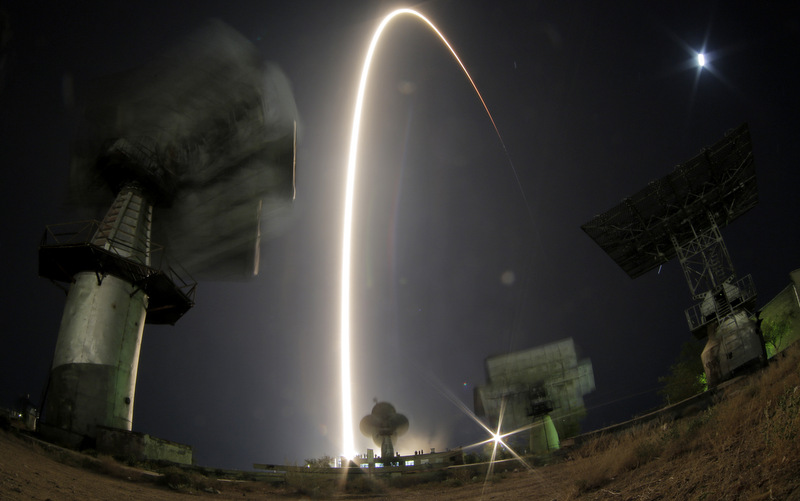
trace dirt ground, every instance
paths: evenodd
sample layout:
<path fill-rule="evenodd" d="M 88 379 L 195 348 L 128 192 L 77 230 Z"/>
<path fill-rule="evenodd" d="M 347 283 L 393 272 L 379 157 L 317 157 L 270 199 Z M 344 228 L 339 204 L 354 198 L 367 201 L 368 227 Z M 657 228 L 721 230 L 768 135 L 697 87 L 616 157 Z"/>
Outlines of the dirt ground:
<path fill-rule="evenodd" d="M 480 499 L 501 501 L 522 499 L 543 500 L 562 500 L 579 499 L 594 500 L 719 499 L 713 484 L 705 485 L 696 481 L 696 469 L 711 458 L 699 458 L 699 462 L 669 461 L 654 460 L 632 471 L 626 471 L 601 487 L 590 492 L 579 492 L 574 478 L 581 473 L 571 461 L 544 467 L 496 474 L 493 481 L 474 477 L 453 481 L 422 483 L 405 487 L 379 486 L 371 492 L 349 493 L 332 488 L 318 492 L 311 486 L 277 486 L 259 482 L 229 482 L 217 481 L 206 487 L 170 486 L 152 473 L 124 466 L 108 458 L 96 458 L 72 452 L 47 450 L 16 433 L 0 430 L 0 500 L 106 500 L 115 499 L 156 501 L 205 498 L 222 500 L 261 499 L 353 499 L 463 500 Z M 787 478 L 777 496 L 771 495 L 772 486 L 764 486 L 764 496 L 745 496 L 740 499 L 800 499 L 800 478 Z M 735 476 L 739 473 L 731 469 L 730 474 Z"/>
<path fill-rule="evenodd" d="M 156 501 L 204 498 L 223 500 L 232 499 L 420 499 L 454 500 L 477 499 L 506 500 L 527 499 L 567 499 L 563 494 L 563 488 L 570 483 L 563 470 L 556 466 L 541 470 L 503 473 L 500 479 L 484 483 L 483 478 L 466 479 L 461 486 L 458 482 L 425 483 L 403 488 L 377 487 L 380 492 L 351 494 L 339 492 L 335 488 L 326 493 L 315 493 L 312 487 L 276 486 L 258 482 L 217 482 L 206 488 L 170 487 L 160 478 L 149 472 L 123 466 L 109 458 L 98 458 L 64 450 L 47 450 L 15 432 L 0 431 L 0 500 L 104 500 L 115 499 Z"/>
<path fill-rule="evenodd" d="M 460 501 L 480 499 L 501 501 L 523 499 L 552 501 L 587 500 L 631 501 L 636 500 L 800 500 L 800 348 L 759 373 L 743 380 L 709 409 L 681 419 L 659 421 L 620 433 L 604 435 L 577 448 L 559 450 L 558 460 L 546 466 L 527 468 L 518 463 L 507 463 L 508 472 L 496 469 L 491 479 L 474 471 L 472 466 L 449 470 L 431 482 L 414 475 L 370 481 L 363 475 L 355 475 L 344 488 L 329 477 L 287 472 L 284 483 L 222 481 L 172 466 L 158 474 L 120 464 L 109 457 L 97 457 L 51 446 L 36 440 L 9 425 L 0 426 L 0 500 L 96 500 L 257 499 L 391 499 Z"/>

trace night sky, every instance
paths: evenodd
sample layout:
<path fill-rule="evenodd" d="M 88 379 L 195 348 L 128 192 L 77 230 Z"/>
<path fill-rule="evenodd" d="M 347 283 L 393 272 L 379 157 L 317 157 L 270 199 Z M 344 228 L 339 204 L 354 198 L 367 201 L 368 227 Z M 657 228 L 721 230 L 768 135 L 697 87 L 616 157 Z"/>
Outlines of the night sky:
<path fill-rule="evenodd" d="M 291 81 L 300 116 L 297 193 L 291 216 L 266 230 L 259 277 L 247 282 L 199 283 L 195 308 L 174 326 L 146 326 L 142 345 L 134 414 L 134 430 L 194 446 L 200 465 L 249 469 L 252 463 L 291 463 L 342 452 L 338 340 L 342 209 L 347 150 L 357 82 L 369 40 L 381 19 L 396 7 L 412 6 L 431 19 L 454 46 L 482 93 L 503 138 L 501 143 L 468 81 L 436 36 L 411 17 L 395 19 L 380 44 L 366 100 L 356 207 L 353 280 L 354 425 L 372 409 L 373 398 L 389 401 L 411 421 L 409 431 L 395 446 L 402 453 L 467 445 L 486 436 L 446 395 L 451 393 L 471 409 L 473 387 L 485 383 L 484 358 L 571 337 L 593 364 L 597 390 L 588 396 L 585 431 L 620 421 L 659 405 L 658 382 L 690 337 L 683 311 L 693 304 L 677 261 L 632 281 L 579 227 L 691 157 L 743 122 L 749 122 L 760 195 L 760 205 L 722 231 L 736 270 L 753 276 L 762 305 L 789 283 L 788 273 L 799 266 L 800 171 L 796 163 L 800 78 L 800 6 L 787 2 L 475 2 L 438 0 L 412 5 L 378 1 L 300 1 L 162 2 L 1 2 L 10 35 L 0 58 L 0 171 L 3 277 L 0 325 L 0 406 L 12 406 L 27 392 L 39 403 L 48 376 L 65 299 L 64 291 L 37 275 L 37 247 L 45 226 L 87 217 L 65 204 L 71 143 L 75 135 L 76 97 L 95 78 L 143 64 L 211 17 L 223 20 L 253 42 L 265 60 L 279 64 Z M 705 47 L 708 65 L 698 72 L 694 54 Z M 356 431 L 357 448 L 373 447 Z"/>

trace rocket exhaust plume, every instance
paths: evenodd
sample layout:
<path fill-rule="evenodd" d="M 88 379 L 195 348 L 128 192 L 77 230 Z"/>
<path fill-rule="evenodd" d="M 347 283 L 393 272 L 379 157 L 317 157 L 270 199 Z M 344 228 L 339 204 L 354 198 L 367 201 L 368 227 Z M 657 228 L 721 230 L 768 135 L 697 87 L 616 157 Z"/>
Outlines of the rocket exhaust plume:
<path fill-rule="evenodd" d="M 343 434 L 342 439 L 342 454 L 349 458 L 356 454 L 353 429 L 350 345 L 351 328 L 350 323 L 352 223 L 359 136 L 365 90 L 373 57 L 383 31 L 392 20 L 401 15 L 411 15 L 423 22 L 435 33 L 450 52 L 463 71 L 476 93 L 499 139 L 513 170 L 513 166 L 504 143 L 493 118 L 482 96 L 463 63 L 448 41 L 432 22 L 420 13 L 409 8 L 401 8 L 391 12 L 382 20 L 372 37 L 363 65 L 358 87 L 347 165 L 342 245 L 340 329 L 340 354 Z"/>

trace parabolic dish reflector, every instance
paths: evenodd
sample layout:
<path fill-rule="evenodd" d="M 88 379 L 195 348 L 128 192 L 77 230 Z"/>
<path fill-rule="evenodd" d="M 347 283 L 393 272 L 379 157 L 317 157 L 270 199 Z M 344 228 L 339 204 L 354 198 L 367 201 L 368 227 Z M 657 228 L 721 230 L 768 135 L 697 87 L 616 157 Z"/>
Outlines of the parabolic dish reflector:
<path fill-rule="evenodd" d="M 382 445 L 384 437 L 391 437 L 393 441 L 398 436 L 402 435 L 408 430 L 409 424 L 407 417 L 401 414 L 397 413 L 393 405 L 387 402 L 377 402 L 373 408 L 371 414 L 363 417 L 359 426 L 361 433 L 366 436 L 371 437 L 376 445 Z"/>
<path fill-rule="evenodd" d="M 638 277 L 675 257 L 676 253 L 672 237 L 682 246 L 710 227 L 712 218 L 720 228 L 725 226 L 755 206 L 759 202 L 751 142 L 748 127 L 746 123 L 727 134 L 724 139 L 705 149 L 698 155 L 677 167 L 671 174 L 652 182 L 629 198 L 583 225 L 583 230 L 632 278 Z"/>

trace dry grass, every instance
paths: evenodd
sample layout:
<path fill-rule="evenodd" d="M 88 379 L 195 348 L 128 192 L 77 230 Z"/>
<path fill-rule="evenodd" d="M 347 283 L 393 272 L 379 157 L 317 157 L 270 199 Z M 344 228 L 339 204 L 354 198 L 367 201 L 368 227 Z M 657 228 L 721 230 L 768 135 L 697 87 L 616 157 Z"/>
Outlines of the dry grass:
<path fill-rule="evenodd" d="M 800 350 L 795 346 L 787 355 L 774 361 L 768 369 L 745 380 L 729 390 L 717 404 L 696 416 L 673 422 L 658 422 L 613 435 L 603 436 L 585 444 L 572 455 L 571 467 L 574 484 L 569 497 L 578 498 L 620 492 L 614 487 L 635 481 L 643 487 L 634 499 L 651 499 L 665 498 L 698 499 L 791 499 L 800 497 L 800 435 Z"/>
<path fill-rule="evenodd" d="M 335 476 L 324 474 L 315 474 L 315 472 L 303 473 L 295 471 L 289 471 L 286 475 L 285 485 L 288 493 L 294 496 L 315 499 L 327 498 L 333 495 L 337 489 L 338 480 Z"/>
<path fill-rule="evenodd" d="M 329 499 L 336 496 L 349 495 L 360 496 L 381 495 L 386 492 L 387 486 L 395 479 L 383 479 L 378 477 L 370 478 L 364 473 L 360 471 L 345 478 L 340 471 L 327 468 L 311 468 L 299 470 L 292 469 L 287 472 L 285 480 L 285 491 L 288 496 L 315 499 Z"/>
<path fill-rule="evenodd" d="M 157 471 L 162 475 L 159 478 L 159 483 L 173 490 L 186 493 L 191 494 L 201 491 L 211 493 L 218 492 L 218 488 L 221 487 L 217 479 L 188 469 L 177 466 L 168 466 Z"/>

